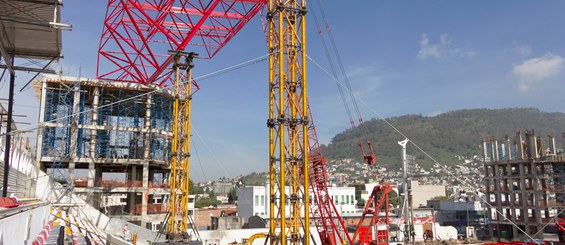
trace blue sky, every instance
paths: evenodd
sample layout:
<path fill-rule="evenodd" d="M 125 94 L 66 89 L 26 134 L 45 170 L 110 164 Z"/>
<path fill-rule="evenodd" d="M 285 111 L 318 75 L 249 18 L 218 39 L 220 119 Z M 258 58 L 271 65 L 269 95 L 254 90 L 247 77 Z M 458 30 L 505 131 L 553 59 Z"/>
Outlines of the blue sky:
<path fill-rule="evenodd" d="M 470 1 L 353 1 L 321 0 L 354 93 L 358 96 L 361 113 L 365 120 L 409 114 L 435 115 L 457 109 L 477 108 L 536 107 L 547 112 L 565 112 L 564 104 L 565 34 L 560 24 L 565 22 L 565 2 L 561 1 L 482 0 Z M 267 170 L 267 62 L 257 64 L 197 82 L 202 89 L 194 96 L 192 177 L 197 181 Z M 70 75 L 95 77 L 97 51 L 105 10 L 105 1 L 65 1 L 62 20 L 73 25 L 73 31 L 64 33 L 62 67 Z M 346 113 L 334 81 L 315 65 L 309 62 L 309 84 L 310 100 L 321 143 L 329 143 L 332 136 L 350 127 Z M 225 47 L 211 60 L 197 60 L 193 76 L 197 77 L 267 54 L 266 45 L 258 15 Z M 326 69 L 330 69 L 310 13 L 309 17 L 308 46 L 309 55 Z M 26 106 L 37 106 L 37 101 L 30 99 L 33 91 L 16 94 L 16 113 L 29 115 L 28 121 L 36 123 L 36 109 Z M 26 81 L 26 73 L 18 76 L 17 91 Z M 0 97 L 7 98 L 7 87 L 2 80 Z M 310 4 L 311 11 L 317 11 L 318 5 Z"/>

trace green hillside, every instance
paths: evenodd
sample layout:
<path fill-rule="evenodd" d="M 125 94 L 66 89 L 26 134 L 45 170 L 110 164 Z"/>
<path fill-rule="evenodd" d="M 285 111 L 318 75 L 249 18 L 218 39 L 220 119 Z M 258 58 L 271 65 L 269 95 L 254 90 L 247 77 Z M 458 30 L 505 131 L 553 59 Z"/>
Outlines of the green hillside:
<path fill-rule="evenodd" d="M 482 156 L 482 138 L 494 136 L 502 140 L 507 134 L 513 142 L 517 130 L 534 129 L 537 136 L 546 140 L 549 133 L 555 136 L 559 147 L 561 139 L 561 132 L 565 132 L 565 113 L 548 113 L 532 108 L 516 108 L 512 109 L 468 109 L 454 111 L 430 117 L 418 115 L 409 115 L 385 119 L 440 163 L 450 165 L 462 162 L 455 156 L 463 156 L 469 158 L 475 155 Z M 330 144 L 322 146 L 322 150 L 329 160 L 352 158 L 361 162 L 361 155 L 358 143 L 367 141 L 367 136 L 376 147 L 375 152 L 377 156 L 378 164 L 391 168 L 399 168 L 401 147 L 396 143 L 404 138 L 383 120 L 373 119 L 346 131 L 335 135 Z M 419 164 L 425 168 L 430 167 L 433 162 L 413 145 L 409 144 L 407 150 L 408 154 L 415 155 Z"/>

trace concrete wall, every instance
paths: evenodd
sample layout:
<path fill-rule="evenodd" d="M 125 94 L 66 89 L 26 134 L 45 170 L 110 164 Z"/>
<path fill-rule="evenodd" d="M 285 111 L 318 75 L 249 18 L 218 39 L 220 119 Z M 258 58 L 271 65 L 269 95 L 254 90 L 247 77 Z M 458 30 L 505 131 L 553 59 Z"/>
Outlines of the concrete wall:
<path fill-rule="evenodd" d="M 433 240 L 444 240 L 457 239 L 457 231 L 455 227 L 449 226 L 442 226 L 437 223 L 434 223 L 432 228 L 433 234 Z M 421 224 L 415 224 L 414 227 L 415 237 L 414 235 L 415 242 L 424 242 L 424 226 Z M 396 235 L 398 241 L 403 241 L 404 237 L 402 230 L 404 230 L 404 224 L 400 224 L 399 227 L 400 228 Z"/>
<path fill-rule="evenodd" d="M 355 200 L 355 187 L 338 187 L 332 186 L 328 188 L 328 193 L 332 198 L 336 207 L 338 212 L 342 215 L 353 214 L 356 210 L 357 200 Z"/>
<path fill-rule="evenodd" d="M 265 218 L 269 218 L 269 185 L 265 186 L 251 186 L 238 188 L 236 193 L 238 198 L 237 208 L 238 216 L 243 217 L 245 223 L 249 217 L 256 215 Z M 355 199 L 355 187 L 328 187 L 328 193 L 333 199 L 338 198 L 338 200 L 333 200 L 338 212 L 342 214 L 355 214 L 357 201 Z M 286 214 L 290 212 L 290 206 L 286 204 Z M 286 186 L 287 193 L 290 193 L 290 187 Z M 312 196 L 311 190 L 309 190 L 309 195 Z M 276 208 L 275 212 L 279 212 Z"/>
<path fill-rule="evenodd" d="M 45 225 L 50 219 L 50 206 L 46 203 L 40 206 L 14 215 L 0 219 L 0 245 L 23 244 L 31 244 L 37 237 Z"/>
<path fill-rule="evenodd" d="M 412 204 L 413 208 L 416 208 L 420 206 L 420 205 L 425 206 L 427 205 L 427 200 L 429 200 L 434 197 L 439 196 L 446 196 L 446 190 L 445 186 L 439 185 L 421 185 L 416 181 L 412 181 L 412 192 L 413 200 Z"/>
<path fill-rule="evenodd" d="M 253 212 L 253 188 L 255 187 L 241 187 L 243 188 L 238 188 L 236 193 L 238 198 L 237 205 L 237 211 L 238 215 L 244 219 L 244 222 L 247 222 L 248 218 L 254 215 Z"/>

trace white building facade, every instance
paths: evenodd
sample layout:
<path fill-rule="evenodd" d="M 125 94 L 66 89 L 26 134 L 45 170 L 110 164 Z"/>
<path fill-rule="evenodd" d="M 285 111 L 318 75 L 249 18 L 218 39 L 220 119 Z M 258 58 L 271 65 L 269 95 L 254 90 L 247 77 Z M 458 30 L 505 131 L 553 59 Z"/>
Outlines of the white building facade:
<path fill-rule="evenodd" d="M 241 187 L 237 189 L 237 214 L 244 219 L 244 222 L 247 222 L 248 218 L 252 216 L 258 216 L 267 220 L 270 216 L 269 211 L 269 204 L 270 200 L 269 193 L 269 185 L 263 186 L 255 186 Z M 340 214 L 351 214 L 355 213 L 355 208 L 357 203 L 355 199 L 355 187 L 328 187 L 328 193 L 332 198 L 337 210 Z M 288 215 L 290 212 L 289 206 L 287 205 L 285 210 Z M 310 196 L 311 201 L 313 195 L 310 190 Z M 290 188 L 288 186 L 286 191 L 290 192 Z"/>

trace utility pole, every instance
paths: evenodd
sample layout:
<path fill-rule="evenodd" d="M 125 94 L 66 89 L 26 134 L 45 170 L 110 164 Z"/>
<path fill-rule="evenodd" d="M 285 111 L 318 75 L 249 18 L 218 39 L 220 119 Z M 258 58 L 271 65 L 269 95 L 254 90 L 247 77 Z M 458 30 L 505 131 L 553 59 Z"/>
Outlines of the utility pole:
<path fill-rule="evenodd" d="M 408 171 L 407 167 L 408 167 L 406 151 L 406 146 L 409 140 L 406 139 L 397 143 L 402 147 L 403 176 L 403 188 L 404 202 L 405 204 L 403 212 L 405 220 L 404 221 L 404 243 L 410 243 L 414 240 L 413 238 L 414 234 L 413 229 L 412 204 L 412 197 L 411 188 L 408 182 Z"/>
<path fill-rule="evenodd" d="M 11 136 L 13 116 L 14 89 L 15 83 L 15 71 L 10 69 L 9 97 L 8 106 L 7 124 L 6 131 L 6 136 L 4 156 L 4 171 L 3 182 L 2 197 L 7 197 L 8 185 L 8 180 L 10 164 L 10 154 L 9 154 L 11 146 Z M 4 60 L 7 65 L 10 61 L 12 66 L 14 65 L 14 57 L 12 54 L 11 60 Z"/>

